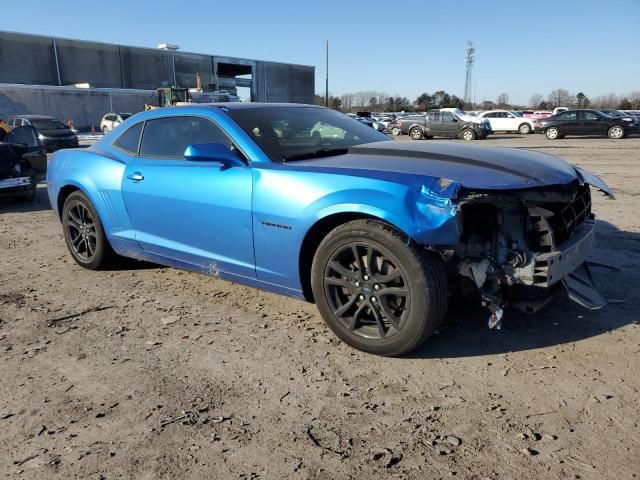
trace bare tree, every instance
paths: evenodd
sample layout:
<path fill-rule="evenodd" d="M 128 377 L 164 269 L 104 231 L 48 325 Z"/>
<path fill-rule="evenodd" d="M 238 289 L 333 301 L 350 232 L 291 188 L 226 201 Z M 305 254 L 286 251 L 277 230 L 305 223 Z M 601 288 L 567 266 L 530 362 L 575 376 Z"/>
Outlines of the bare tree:
<path fill-rule="evenodd" d="M 640 109 L 640 91 L 635 91 L 630 93 L 627 97 L 632 105 L 632 109 Z"/>
<path fill-rule="evenodd" d="M 538 93 L 534 93 L 530 98 L 529 101 L 528 106 L 532 108 L 537 108 L 540 103 L 542 103 L 544 99 L 542 94 Z"/>
<path fill-rule="evenodd" d="M 554 107 L 570 105 L 573 101 L 573 96 L 567 90 L 563 89 L 556 89 L 551 92 L 548 97 L 548 100 Z"/>
<path fill-rule="evenodd" d="M 594 98 L 591 102 L 591 106 L 598 108 L 617 108 L 620 102 L 619 96 L 613 93 L 605 95 L 601 95 Z"/>
<path fill-rule="evenodd" d="M 496 102 L 498 106 L 503 108 L 508 106 L 509 104 L 509 95 L 506 93 L 502 93 L 498 95 Z"/>

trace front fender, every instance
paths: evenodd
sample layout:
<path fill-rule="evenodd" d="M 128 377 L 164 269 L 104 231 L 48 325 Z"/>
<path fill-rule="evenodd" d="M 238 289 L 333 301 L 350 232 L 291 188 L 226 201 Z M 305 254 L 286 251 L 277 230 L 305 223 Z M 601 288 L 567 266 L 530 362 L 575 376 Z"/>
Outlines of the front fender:
<path fill-rule="evenodd" d="M 451 245 L 458 242 L 460 232 L 456 207 L 452 202 L 459 185 L 449 181 L 420 176 L 402 176 L 404 181 L 344 175 L 292 171 L 284 172 L 283 166 L 271 169 L 256 171 L 254 177 L 253 217 L 256 270 L 257 277 L 261 280 L 300 290 L 297 260 L 306 235 L 317 223 L 330 216 L 338 214 L 360 214 L 364 216 L 378 218 L 396 227 L 418 243 L 434 245 Z"/>

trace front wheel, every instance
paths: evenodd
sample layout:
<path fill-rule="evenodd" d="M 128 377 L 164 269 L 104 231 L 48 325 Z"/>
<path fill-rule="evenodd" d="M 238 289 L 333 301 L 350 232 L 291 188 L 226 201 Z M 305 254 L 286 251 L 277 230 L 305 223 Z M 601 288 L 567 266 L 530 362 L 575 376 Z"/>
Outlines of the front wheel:
<path fill-rule="evenodd" d="M 461 132 L 460 137 L 462 139 L 466 141 L 476 140 L 476 132 L 471 129 L 466 129 Z"/>
<path fill-rule="evenodd" d="M 400 128 L 398 127 L 394 127 L 391 129 L 391 133 L 395 136 L 399 136 L 402 133 Z"/>
<path fill-rule="evenodd" d="M 530 134 L 532 131 L 531 127 L 528 123 L 524 123 L 519 126 L 518 131 L 521 134 Z"/>
<path fill-rule="evenodd" d="M 64 237 L 69 251 L 76 262 L 82 267 L 93 270 L 104 268 L 110 265 L 116 257 L 115 253 L 109 243 L 96 210 L 85 194 L 79 191 L 75 191 L 68 196 L 61 212 Z"/>
<path fill-rule="evenodd" d="M 105 125 L 103 128 L 103 133 L 106 135 L 109 131 L 108 127 Z"/>
<path fill-rule="evenodd" d="M 424 137 L 423 131 L 419 128 L 415 127 L 410 130 L 410 137 L 414 140 L 422 140 Z"/>
<path fill-rule="evenodd" d="M 349 345 L 367 352 L 383 355 L 401 355 L 414 349 L 424 342 L 442 322 L 446 312 L 448 300 L 448 283 L 444 261 L 437 255 L 427 251 L 407 239 L 403 234 L 387 224 L 373 220 L 358 220 L 343 224 L 328 234 L 321 243 L 314 257 L 311 275 L 313 295 L 319 310 L 327 324 L 336 335 Z"/>
<path fill-rule="evenodd" d="M 608 137 L 612 139 L 620 139 L 624 137 L 625 136 L 625 132 L 623 127 L 619 126 L 612 126 L 608 131 Z"/>

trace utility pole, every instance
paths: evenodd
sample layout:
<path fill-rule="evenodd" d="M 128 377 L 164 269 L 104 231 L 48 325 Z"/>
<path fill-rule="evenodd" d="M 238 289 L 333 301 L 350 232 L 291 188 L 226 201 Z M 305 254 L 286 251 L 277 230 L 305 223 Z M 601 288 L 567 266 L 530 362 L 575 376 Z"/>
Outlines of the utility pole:
<path fill-rule="evenodd" d="M 325 107 L 329 107 L 329 42 L 327 39 L 326 44 L 326 66 L 325 97 Z"/>

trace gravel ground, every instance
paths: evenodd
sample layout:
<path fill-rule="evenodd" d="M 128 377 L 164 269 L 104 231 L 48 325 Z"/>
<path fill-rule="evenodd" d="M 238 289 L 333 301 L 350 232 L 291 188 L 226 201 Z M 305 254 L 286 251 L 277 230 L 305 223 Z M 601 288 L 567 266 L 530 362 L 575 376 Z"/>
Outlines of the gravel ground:
<path fill-rule="evenodd" d="M 639 394 L 640 340 L 638 323 L 640 271 L 640 137 L 616 141 L 605 139 L 567 139 L 551 142 L 540 136 L 498 135 L 477 144 L 534 149 L 557 154 L 600 175 L 617 191 L 617 202 L 594 195 L 599 234 L 595 260 L 620 269 L 594 268 L 594 276 L 611 304 L 593 313 L 560 299 L 535 316 L 508 312 L 502 332 L 486 330 L 487 313 L 475 305 L 459 305 L 450 313 L 448 325 L 412 356 L 398 359 L 382 358 L 352 350 L 333 337 L 312 305 L 195 274 L 134 262 L 114 271 L 93 272 L 80 269 L 70 258 L 42 185 L 34 205 L 0 203 L 0 475 L 7 478 L 157 479 L 162 478 L 394 478 L 537 479 L 541 478 L 626 479 L 640 476 Z"/>

